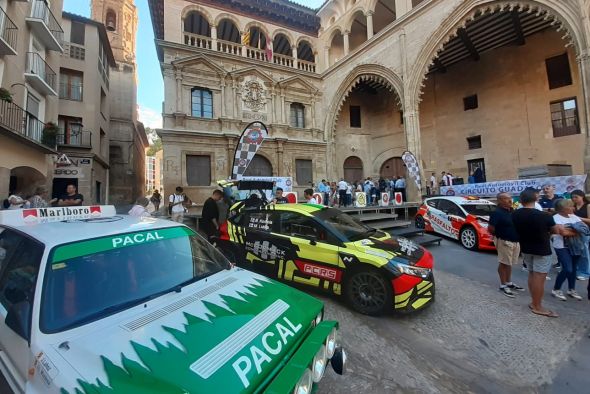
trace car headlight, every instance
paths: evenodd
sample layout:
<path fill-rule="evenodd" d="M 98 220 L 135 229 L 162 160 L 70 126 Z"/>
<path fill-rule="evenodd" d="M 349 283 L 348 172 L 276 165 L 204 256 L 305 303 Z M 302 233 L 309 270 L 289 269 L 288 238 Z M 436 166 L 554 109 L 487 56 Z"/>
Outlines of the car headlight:
<path fill-rule="evenodd" d="M 312 377 L 314 382 L 317 383 L 321 380 L 324 374 L 326 367 L 327 362 L 326 353 L 326 348 L 323 344 L 312 361 Z"/>
<path fill-rule="evenodd" d="M 326 350 L 327 358 L 330 359 L 334 354 L 336 347 L 337 333 L 337 329 L 333 328 L 326 340 Z"/>
<path fill-rule="evenodd" d="M 312 373 L 310 369 L 306 369 L 302 376 L 295 387 L 293 394 L 311 394 L 313 385 Z"/>
<path fill-rule="evenodd" d="M 315 319 L 315 324 L 316 326 L 322 321 L 323 317 L 323 310 L 319 312 Z"/>
<path fill-rule="evenodd" d="M 412 266 L 393 261 L 389 263 L 393 265 L 394 269 L 395 267 L 400 273 L 415 276 L 423 279 L 427 279 L 431 273 L 431 269 L 427 268 Z"/>

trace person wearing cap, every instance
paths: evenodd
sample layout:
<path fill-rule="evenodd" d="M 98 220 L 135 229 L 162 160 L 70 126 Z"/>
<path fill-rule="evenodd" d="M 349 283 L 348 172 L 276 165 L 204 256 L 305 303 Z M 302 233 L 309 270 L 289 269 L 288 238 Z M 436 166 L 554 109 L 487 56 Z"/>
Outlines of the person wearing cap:
<path fill-rule="evenodd" d="M 30 199 L 30 208 L 45 208 L 57 201 L 57 199 L 53 199 L 48 202 L 46 199 L 48 191 L 45 187 L 41 186 L 36 188 L 35 193 Z"/>
<path fill-rule="evenodd" d="M 151 216 L 148 210 L 147 209 L 147 205 L 148 207 L 150 201 L 145 197 L 139 197 L 136 201 L 135 205 L 134 205 L 128 213 L 128 215 L 138 217 L 149 217 Z"/>
<path fill-rule="evenodd" d="M 547 184 L 542 186 L 543 196 L 540 198 L 539 203 L 543 209 L 549 210 L 553 211 L 555 207 L 555 202 L 561 198 L 561 197 L 555 194 L 555 190 L 554 186 L 550 184 Z"/>

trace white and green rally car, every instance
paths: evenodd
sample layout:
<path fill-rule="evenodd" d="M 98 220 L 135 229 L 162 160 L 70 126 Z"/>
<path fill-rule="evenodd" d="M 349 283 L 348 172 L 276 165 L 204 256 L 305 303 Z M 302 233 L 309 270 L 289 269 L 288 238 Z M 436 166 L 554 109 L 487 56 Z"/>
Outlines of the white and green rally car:
<path fill-rule="evenodd" d="M 116 215 L 112 206 L 29 209 L 0 212 L 0 370 L 15 393 L 244 393 L 249 392 L 310 394 L 322 378 L 329 359 L 336 372 L 343 373 L 346 356 L 337 343 L 337 321 L 322 321 L 323 304 L 315 298 L 266 278 L 232 266 L 217 250 L 189 228 L 170 221 Z"/>

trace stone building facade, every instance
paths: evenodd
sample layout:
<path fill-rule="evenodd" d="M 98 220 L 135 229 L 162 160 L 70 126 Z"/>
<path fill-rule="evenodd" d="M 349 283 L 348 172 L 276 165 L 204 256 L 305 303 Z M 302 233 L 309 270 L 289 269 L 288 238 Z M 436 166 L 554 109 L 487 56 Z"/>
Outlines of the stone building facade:
<path fill-rule="evenodd" d="M 250 120 L 263 120 L 269 128 L 269 137 L 252 165 L 254 174 L 293 176 L 296 190 L 300 191 L 312 181 L 344 177 L 352 181 L 367 177 L 406 175 L 400 157 L 406 149 L 416 154 L 424 173 L 447 171 L 463 178 L 480 167 L 488 180 L 515 179 L 524 168 L 554 164 L 570 166 L 572 173 L 587 173 L 590 169 L 588 139 L 590 64 L 590 0 L 529 0 L 513 1 L 483 0 L 329 0 L 317 11 L 285 1 L 250 2 L 238 0 L 167 0 L 149 0 L 165 86 L 164 127 L 159 132 L 163 140 L 165 189 L 183 185 L 193 200 L 201 202 L 215 185 L 215 180 L 228 177 L 237 136 Z"/>
<path fill-rule="evenodd" d="M 116 66 L 110 70 L 110 84 L 111 88 L 110 105 L 111 109 L 110 118 L 109 160 L 110 166 L 109 182 L 110 202 L 114 204 L 129 204 L 134 202 L 136 198 L 143 195 L 145 190 L 145 151 L 149 144 L 143 124 L 138 121 L 137 108 L 137 85 L 136 40 L 138 20 L 136 7 L 133 0 L 91 0 L 91 11 L 92 19 L 102 22 L 106 26 L 107 32 L 113 51 Z"/>

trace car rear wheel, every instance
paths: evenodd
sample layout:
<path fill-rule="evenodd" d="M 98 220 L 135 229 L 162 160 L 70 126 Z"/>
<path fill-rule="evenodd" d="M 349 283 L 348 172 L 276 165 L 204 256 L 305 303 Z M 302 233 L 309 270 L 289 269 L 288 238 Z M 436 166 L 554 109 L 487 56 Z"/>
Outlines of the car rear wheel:
<path fill-rule="evenodd" d="M 345 283 L 345 296 L 350 305 L 357 311 L 363 314 L 371 315 L 375 316 L 380 315 L 391 309 L 393 293 L 391 285 L 380 273 L 375 270 L 366 269 L 360 270 L 352 274 Z"/>
<path fill-rule="evenodd" d="M 476 231 L 472 226 L 467 226 L 462 229 L 460 233 L 460 241 L 463 247 L 469 250 L 478 250 L 478 236 Z"/>
<path fill-rule="evenodd" d="M 415 227 L 418 229 L 425 229 L 425 221 L 423 216 L 421 215 L 417 215 L 415 218 Z"/>

